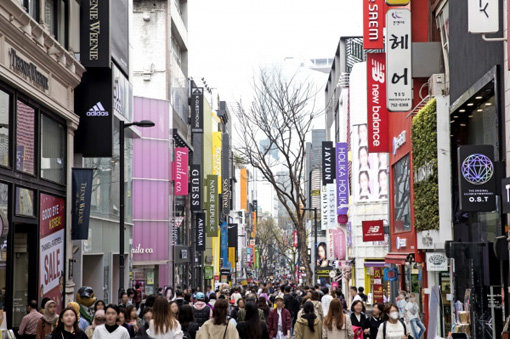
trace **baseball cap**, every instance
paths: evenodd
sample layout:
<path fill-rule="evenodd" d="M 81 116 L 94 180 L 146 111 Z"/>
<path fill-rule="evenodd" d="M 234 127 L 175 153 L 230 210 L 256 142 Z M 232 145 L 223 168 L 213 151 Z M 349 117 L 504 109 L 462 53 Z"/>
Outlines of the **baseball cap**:
<path fill-rule="evenodd" d="M 200 292 L 197 292 L 196 295 L 196 299 L 199 300 L 205 300 L 205 296 L 204 293 Z"/>

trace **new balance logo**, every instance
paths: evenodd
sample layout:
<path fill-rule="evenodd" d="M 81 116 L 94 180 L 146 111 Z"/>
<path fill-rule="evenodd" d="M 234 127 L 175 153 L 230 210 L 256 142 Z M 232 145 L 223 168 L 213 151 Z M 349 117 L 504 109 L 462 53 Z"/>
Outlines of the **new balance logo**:
<path fill-rule="evenodd" d="M 91 108 L 89 110 L 86 114 L 88 117 L 92 117 L 96 116 L 101 117 L 105 117 L 109 116 L 109 112 L 107 111 L 106 111 L 101 102 L 98 102 Z"/>
<path fill-rule="evenodd" d="M 367 232 L 367 234 L 378 234 L 379 232 L 380 226 L 370 226 Z"/>

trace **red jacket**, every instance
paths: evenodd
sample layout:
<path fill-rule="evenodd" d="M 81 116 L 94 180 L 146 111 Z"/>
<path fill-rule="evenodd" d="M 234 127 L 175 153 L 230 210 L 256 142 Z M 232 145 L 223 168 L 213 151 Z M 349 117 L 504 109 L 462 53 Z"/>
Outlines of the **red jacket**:
<path fill-rule="evenodd" d="M 270 339 L 275 338 L 278 332 L 278 322 L 279 318 L 277 309 L 275 308 L 270 311 L 267 321 L 269 336 Z M 282 321 L 283 335 L 288 335 L 290 330 L 291 322 L 291 317 L 290 313 L 287 309 L 283 308 L 281 311 L 282 317 Z"/>

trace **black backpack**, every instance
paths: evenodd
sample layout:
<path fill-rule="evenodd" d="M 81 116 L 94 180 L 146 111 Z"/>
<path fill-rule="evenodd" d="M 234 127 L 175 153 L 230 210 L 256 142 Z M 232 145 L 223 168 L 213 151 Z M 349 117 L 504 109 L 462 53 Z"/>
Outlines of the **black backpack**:
<path fill-rule="evenodd" d="M 384 321 L 383 326 L 383 339 L 386 339 L 386 331 L 387 321 Z M 399 319 L 400 323 L 403 325 L 404 329 L 404 333 L 407 333 L 407 329 L 405 323 L 402 319 Z M 409 334 L 408 339 L 412 339 L 414 338 L 410 335 Z"/>

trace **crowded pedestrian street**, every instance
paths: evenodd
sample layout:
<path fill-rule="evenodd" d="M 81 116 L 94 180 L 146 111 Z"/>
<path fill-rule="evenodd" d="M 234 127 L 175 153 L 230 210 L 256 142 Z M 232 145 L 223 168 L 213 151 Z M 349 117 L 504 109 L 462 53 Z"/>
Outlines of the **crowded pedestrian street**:
<path fill-rule="evenodd" d="M 510 337 L 510 102 L 510 0 L 0 0 L 0 339 L 493 339 Z"/>

